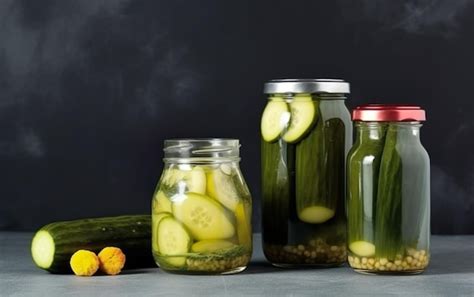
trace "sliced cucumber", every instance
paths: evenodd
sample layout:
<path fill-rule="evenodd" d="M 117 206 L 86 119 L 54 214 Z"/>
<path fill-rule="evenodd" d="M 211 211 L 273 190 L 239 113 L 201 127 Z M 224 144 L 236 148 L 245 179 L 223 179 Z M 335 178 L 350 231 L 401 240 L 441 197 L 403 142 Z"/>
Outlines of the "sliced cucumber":
<path fill-rule="evenodd" d="M 236 187 L 232 176 L 225 173 L 220 169 L 214 169 L 216 170 L 209 171 L 207 175 L 207 191 L 210 196 L 218 201 L 231 211 L 234 212 L 237 205 L 240 201 Z"/>
<path fill-rule="evenodd" d="M 201 253 L 212 252 L 231 248 L 235 246 L 232 242 L 224 240 L 203 240 L 197 242 L 193 244 L 191 250 L 192 252 Z"/>
<path fill-rule="evenodd" d="M 369 242 L 365 241 L 355 241 L 350 244 L 349 247 L 350 250 L 357 255 L 363 257 L 369 257 L 375 255 L 375 245 Z"/>
<path fill-rule="evenodd" d="M 250 248 L 252 245 L 252 237 L 251 218 L 251 214 L 250 207 L 245 207 L 247 206 L 243 202 L 239 202 L 235 210 L 236 223 L 237 229 L 237 233 L 239 244 L 243 245 Z"/>
<path fill-rule="evenodd" d="M 289 126 L 286 132 L 284 133 L 283 138 L 286 142 L 293 143 L 299 141 L 307 132 L 314 122 L 316 118 L 316 107 L 310 96 L 306 97 L 296 97 L 290 104 L 291 117 Z"/>
<path fill-rule="evenodd" d="M 167 217 L 171 217 L 171 214 L 169 213 L 160 213 L 158 214 L 152 214 L 152 247 L 153 251 L 158 252 L 159 250 L 159 246 L 158 241 L 159 237 L 158 232 L 158 227 L 162 219 L 166 218 Z"/>
<path fill-rule="evenodd" d="M 316 224 L 323 223 L 330 219 L 334 216 L 335 212 L 333 209 L 331 209 L 321 206 L 312 206 L 302 209 L 299 213 L 298 211 L 298 216 L 301 221 L 308 223 Z"/>
<path fill-rule="evenodd" d="M 171 265 L 177 267 L 181 267 L 185 265 L 186 261 L 186 257 L 173 255 L 180 255 L 188 253 L 192 242 L 191 238 L 183 225 L 171 217 L 167 217 L 162 219 L 158 226 L 158 241 L 159 251 L 161 255 L 166 256 L 166 262 Z"/>
<path fill-rule="evenodd" d="M 223 173 L 227 175 L 231 175 L 232 173 L 232 166 L 226 163 L 224 163 L 220 165 L 220 169 Z"/>
<path fill-rule="evenodd" d="M 171 202 L 169 198 L 162 192 L 164 191 L 158 191 L 153 199 L 152 208 L 154 214 L 167 213 L 171 213 L 172 211 Z"/>
<path fill-rule="evenodd" d="M 282 100 L 270 100 L 267 104 L 264 110 L 261 121 L 261 131 L 263 139 L 268 142 L 272 142 L 276 140 L 287 126 L 290 118 L 290 114 L 289 112 L 287 103 Z"/>
<path fill-rule="evenodd" d="M 176 219 L 182 222 L 190 231 L 193 237 L 198 240 L 213 239 L 225 239 L 234 236 L 235 232 L 234 226 L 226 213 L 225 208 L 211 198 L 206 196 L 194 193 L 188 193 L 173 201 L 173 213 Z"/>
<path fill-rule="evenodd" d="M 193 192 L 197 193 L 204 194 L 206 190 L 206 176 L 205 172 L 203 168 L 199 166 L 196 166 L 190 170 L 187 170 L 175 168 L 171 168 L 166 171 L 162 180 L 161 183 L 167 187 L 170 188 L 178 187 L 179 191 L 184 192 L 179 188 L 183 187 L 188 192 Z"/>

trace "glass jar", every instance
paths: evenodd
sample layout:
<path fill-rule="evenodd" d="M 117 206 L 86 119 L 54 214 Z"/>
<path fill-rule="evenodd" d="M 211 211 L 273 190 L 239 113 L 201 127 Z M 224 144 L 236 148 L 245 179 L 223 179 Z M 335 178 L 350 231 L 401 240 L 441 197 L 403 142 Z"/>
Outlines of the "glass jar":
<path fill-rule="evenodd" d="M 429 260 L 430 218 L 430 173 L 429 156 L 420 141 L 420 122 L 425 120 L 425 111 L 416 106 L 372 105 L 357 107 L 353 113 L 357 134 L 357 139 L 348 156 L 348 167 L 347 180 L 348 184 L 347 199 L 349 263 L 354 270 L 364 273 L 383 274 L 412 274 L 421 273 L 427 267 Z"/>
<path fill-rule="evenodd" d="M 344 209 L 345 191 L 345 157 L 352 143 L 352 125 L 349 112 L 345 105 L 345 94 L 349 94 L 349 83 L 342 80 L 332 80 L 306 79 L 304 80 L 273 80 L 265 84 L 264 92 L 268 95 L 268 102 L 263 113 L 261 122 L 262 194 L 262 219 L 263 249 L 266 257 L 274 266 L 287 267 L 303 265 L 324 266 L 335 266 L 346 262 L 346 221 Z"/>
<path fill-rule="evenodd" d="M 166 140 L 164 144 L 164 169 L 155 191 L 152 203 L 152 247 L 154 259 L 160 268 L 166 271 L 193 274 L 228 274 L 243 271 L 249 262 L 252 252 L 251 197 L 239 167 L 239 141 L 235 139 L 178 139 L 176 140 Z"/>

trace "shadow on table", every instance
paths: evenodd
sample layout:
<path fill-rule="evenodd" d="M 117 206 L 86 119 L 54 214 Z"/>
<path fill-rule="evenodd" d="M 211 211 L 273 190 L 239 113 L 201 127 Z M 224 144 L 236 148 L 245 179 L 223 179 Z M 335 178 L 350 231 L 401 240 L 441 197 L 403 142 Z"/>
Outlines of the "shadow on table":
<path fill-rule="evenodd" d="M 156 268 L 138 269 L 130 269 L 122 270 L 120 273 L 120 275 L 127 275 L 142 274 L 155 273 L 159 271 L 159 269 L 157 266 Z"/>
<path fill-rule="evenodd" d="M 253 261 L 248 265 L 247 269 L 242 272 L 241 274 L 252 274 L 271 273 L 286 272 L 290 271 L 313 270 L 337 269 L 345 266 L 326 268 L 328 267 L 316 267 L 312 266 L 304 267 L 298 267 L 284 268 L 276 267 L 271 264 L 268 262 L 262 260 L 260 261 Z"/>
<path fill-rule="evenodd" d="M 267 273 L 282 272 L 286 270 L 284 269 L 275 267 L 268 262 L 264 261 L 257 261 L 249 263 L 249 264 L 246 269 L 240 274 L 254 274 Z"/>

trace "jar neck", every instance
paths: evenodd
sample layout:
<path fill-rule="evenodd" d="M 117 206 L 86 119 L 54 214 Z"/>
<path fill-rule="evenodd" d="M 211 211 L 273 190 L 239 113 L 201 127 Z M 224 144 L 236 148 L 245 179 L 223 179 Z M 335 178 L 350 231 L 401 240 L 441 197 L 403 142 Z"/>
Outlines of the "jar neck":
<path fill-rule="evenodd" d="M 422 125 L 420 122 L 362 122 L 360 121 L 356 123 L 357 142 L 365 141 L 379 141 L 383 139 L 387 133 L 396 133 L 400 136 L 404 136 L 403 137 L 405 141 L 411 141 L 420 142 L 420 129 Z"/>
<path fill-rule="evenodd" d="M 163 161 L 166 163 L 187 164 L 208 164 L 234 162 L 240 161 L 239 152 L 240 145 L 238 139 L 216 139 L 181 139 L 165 140 L 164 149 L 164 157 Z"/>
<path fill-rule="evenodd" d="M 385 135 L 387 127 L 387 123 L 371 122 L 356 122 L 355 126 L 356 128 L 356 141 L 358 142 L 371 141 L 379 141 L 385 137 Z"/>
<path fill-rule="evenodd" d="M 421 144 L 420 139 L 420 129 L 422 125 L 420 122 L 394 122 L 389 125 L 387 133 L 396 133 L 398 141 L 399 142 L 411 145 L 416 145 Z"/>
<path fill-rule="evenodd" d="M 314 94 L 306 93 L 274 93 L 276 94 L 271 94 L 268 96 L 268 100 L 273 101 L 279 101 L 283 100 L 287 101 L 310 100 L 329 100 L 327 101 L 336 100 L 344 100 L 348 98 L 344 95 L 346 94 L 332 93 L 312 93 Z"/>

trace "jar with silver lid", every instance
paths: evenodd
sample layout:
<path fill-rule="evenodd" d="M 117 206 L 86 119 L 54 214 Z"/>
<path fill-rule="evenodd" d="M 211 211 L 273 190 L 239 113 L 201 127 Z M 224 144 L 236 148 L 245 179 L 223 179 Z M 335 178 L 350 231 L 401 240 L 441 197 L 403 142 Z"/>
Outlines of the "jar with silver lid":
<path fill-rule="evenodd" d="M 352 126 L 349 112 L 345 105 L 346 96 L 349 92 L 349 82 L 337 79 L 282 79 L 268 81 L 264 87 L 264 93 L 269 97 L 261 119 L 262 203 L 262 226 L 264 255 L 272 264 L 283 267 L 304 265 L 325 266 L 335 266 L 346 262 L 346 222 L 344 208 L 345 186 L 345 157 L 352 144 Z"/>

